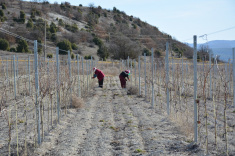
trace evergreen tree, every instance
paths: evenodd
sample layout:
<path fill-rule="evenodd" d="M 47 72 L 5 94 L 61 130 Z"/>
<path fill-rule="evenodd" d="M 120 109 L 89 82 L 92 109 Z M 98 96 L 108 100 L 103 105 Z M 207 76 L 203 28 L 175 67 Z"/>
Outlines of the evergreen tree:
<path fill-rule="evenodd" d="M 17 47 L 17 52 L 22 52 L 25 53 L 23 52 L 29 53 L 30 52 L 28 48 L 28 43 L 24 40 L 20 40 Z"/>
<path fill-rule="evenodd" d="M 25 23 L 25 19 L 26 15 L 25 15 L 24 11 L 20 11 L 20 16 L 18 20 L 18 22 L 22 23 L 23 25 Z"/>
<path fill-rule="evenodd" d="M 7 40 L 3 39 L 0 38 L 0 49 L 5 51 L 6 50 L 10 49 L 9 48 L 9 42 Z"/>
<path fill-rule="evenodd" d="M 71 53 L 72 51 L 71 42 L 67 40 L 64 40 L 60 42 L 57 44 L 57 48 L 58 46 L 60 50 L 59 49 L 59 54 L 63 55 L 67 55 L 69 50 Z"/>

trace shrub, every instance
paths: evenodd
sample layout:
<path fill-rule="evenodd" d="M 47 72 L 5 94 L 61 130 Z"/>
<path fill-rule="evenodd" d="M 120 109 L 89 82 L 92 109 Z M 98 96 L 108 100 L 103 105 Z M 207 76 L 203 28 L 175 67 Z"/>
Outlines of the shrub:
<path fill-rule="evenodd" d="M 57 37 L 56 34 L 52 34 L 50 38 L 51 38 L 51 41 L 56 42 L 57 41 Z"/>
<path fill-rule="evenodd" d="M 59 19 L 58 24 L 63 27 L 65 26 L 65 25 L 62 19 Z"/>
<path fill-rule="evenodd" d="M 26 53 L 30 52 L 28 48 L 28 43 L 24 40 L 20 40 L 17 47 L 17 52 L 26 52 Z"/>
<path fill-rule="evenodd" d="M 4 15 L 4 14 L 3 10 L 0 10 L 0 17 L 3 17 Z"/>
<path fill-rule="evenodd" d="M 41 3 L 45 5 L 46 4 L 51 4 L 46 0 L 45 0 Z"/>
<path fill-rule="evenodd" d="M 78 27 L 77 24 L 74 23 L 71 27 L 71 31 L 73 32 L 77 32 L 78 31 Z"/>
<path fill-rule="evenodd" d="M 77 24 L 73 24 L 73 25 L 66 24 L 65 26 L 65 30 L 66 29 L 69 31 L 73 32 L 77 32 L 78 31 L 78 27 Z"/>
<path fill-rule="evenodd" d="M 53 58 L 53 54 L 52 53 L 48 53 L 47 56 L 47 58 Z"/>
<path fill-rule="evenodd" d="M 3 16 L 4 17 L 0 17 L 0 21 L 3 22 L 7 20 L 7 17 Z"/>
<path fill-rule="evenodd" d="M 97 37 L 94 37 L 93 42 L 100 47 L 104 44 L 103 43 L 102 40 Z"/>
<path fill-rule="evenodd" d="M 36 9 L 36 14 L 37 16 L 41 16 L 41 11 L 37 10 Z"/>
<path fill-rule="evenodd" d="M 146 56 L 151 56 L 151 51 L 146 48 L 144 48 L 142 52 L 143 57 L 145 52 L 146 54 Z"/>
<path fill-rule="evenodd" d="M 52 35 L 50 31 L 47 31 L 46 33 L 46 37 L 49 41 L 50 40 Z"/>
<path fill-rule="evenodd" d="M 138 27 L 134 24 L 132 24 L 133 28 L 136 29 Z"/>
<path fill-rule="evenodd" d="M 52 33 L 56 33 L 57 32 L 57 28 L 56 25 L 52 22 L 50 25 L 50 32 Z"/>
<path fill-rule="evenodd" d="M 10 52 L 16 52 L 16 48 L 12 47 L 11 49 L 10 47 Z"/>
<path fill-rule="evenodd" d="M 83 108 L 84 106 L 84 102 L 82 98 L 78 97 L 77 96 L 73 94 L 72 97 L 72 103 L 71 103 L 73 108 Z"/>
<path fill-rule="evenodd" d="M 24 11 L 20 11 L 20 18 L 18 20 L 19 23 L 25 23 L 25 19 L 26 15 L 25 15 Z"/>
<path fill-rule="evenodd" d="M 117 8 L 116 10 L 116 7 L 113 7 L 113 12 L 116 12 Z"/>
<path fill-rule="evenodd" d="M 71 8 L 71 6 L 70 2 L 66 2 L 65 0 L 64 4 L 67 8 Z"/>
<path fill-rule="evenodd" d="M 92 30 L 95 25 L 98 24 L 99 19 L 98 21 L 99 16 L 96 14 L 90 13 L 86 15 L 85 20 L 88 24 L 89 28 Z"/>
<path fill-rule="evenodd" d="M 129 85 L 131 86 L 127 85 L 127 95 L 137 95 L 138 93 L 138 87 L 133 85 Z"/>
<path fill-rule="evenodd" d="M 68 52 L 66 52 L 70 50 L 71 53 L 72 51 L 71 42 L 67 40 L 64 40 L 60 42 L 57 44 L 57 48 L 58 46 L 60 50 L 59 49 L 59 54 L 66 55 L 67 55 Z"/>
<path fill-rule="evenodd" d="M 73 53 L 71 53 L 71 59 L 74 59 L 75 58 L 75 54 Z"/>
<path fill-rule="evenodd" d="M 85 55 L 84 59 L 87 60 L 91 59 L 92 56 L 90 55 L 86 56 Z"/>
<path fill-rule="evenodd" d="M 106 48 L 103 44 L 102 47 L 101 45 L 97 51 L 97 55 L 105 61 L 107 61 L 105 60 L 109 57 L 109 53 L 107 47 Z"/>
<path fill-rule="evenodd" d="M 142 27 L 142 22 L 139 18 L 135 20 L 134 23 L 138 25 L 140 27 Z"/>
<path fill-rule="evenodd" d="M 71 43 L 73 44 L 71 45 L 73 50 L 77 50 L 78 48 L 78 47 L 75 43 Z"/>
<path fill-rule="evenodd" d="M 38 47 L 38 54 L 41 55 L 42 53 L 42 48 L 40 47 Z"/>
<path fill-rule="evenodd" d="M 113 19 L 117 22 L 115 23 L 121 23 L 122 19 L 120 14 L 116 14 L 118 15 L 114 15 Z"/>
<path fill-rule="evenodd" d="M 32 20 L 29 20 L 26 25 L 27 28 L 33 28 L 34 24 L 33 24 Z"/>
<path fill-rule="evenodd" d="M 8 50 L 9 48 L 9 42 L 8 41 L 4 39 L 0 39 L 0 49 L 3 50 Z"/>
<path fill-rule="evenodd" d="M 2 9 L 6 9 L 7 8 L 5 4 L 2 4 Z"/>
<path fill-rule="evenodd" d="M 82 14 L 82 10 L 79 8 L 77 9 L 78 13 Z"/>
<path fill-rule="evenodd" d="M 159 50 L 155 50 L 154 53 L 154 55 L 158 58 L 162 56 L 162 54 Z"/>
<path fill-rule="evenodd" d="M 41 11 L 37 10 L 34 8 L 35 9 L 31 9 L 31 18 L 35 18 L 35 15 L 40 16 L 41 16 L 42 12 L 41 14 Z"/>
<path fill-rule="evenodd" d="M 65 29 L 68 29 L 66 30 L 71 31 L 71 26 L 69 24 L 65 24 Z"/>
<path fill-rule="evenodd" d="M 50 27 L 50 31 L 52 34 L 56 33 L 56 28 L 54 27 Z"/>
<path fill-rule="evenodd" d="M 35 12 L 33 11 L 31 11 L 31 16 L 29 17 L 35 21 Z"/>

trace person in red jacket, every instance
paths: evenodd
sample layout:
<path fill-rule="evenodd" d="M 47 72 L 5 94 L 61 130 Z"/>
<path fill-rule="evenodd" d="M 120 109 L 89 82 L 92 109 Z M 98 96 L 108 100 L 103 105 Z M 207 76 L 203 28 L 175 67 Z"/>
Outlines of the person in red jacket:
<path fill-rule="evenodd" d="M 104 75 L 105 76 L 102 71 L 98 69 L 95 67 L 93 68 L 94 74 L 93 78 L 92 76 L 93 79 L 97 77 L 100 89 L 101 88 L 103 88 Z"/>
<path fill-rule="evenodd" d="M 126 71 L 122 71 L 119 76 L 120 81 L 121 85 L 122 88 L 126 88 L 126 83 L 127 79 L 130 80 L 129 78 L 130 72 L 130 70 L 124 70 Z"/>

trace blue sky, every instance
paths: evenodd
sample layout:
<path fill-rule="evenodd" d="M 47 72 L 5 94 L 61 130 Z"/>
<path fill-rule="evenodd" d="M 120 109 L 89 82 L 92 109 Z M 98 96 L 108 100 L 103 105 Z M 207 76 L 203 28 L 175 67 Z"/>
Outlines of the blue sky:
<path fill-rule="evenodd" d="M 110 9 L 112 10 L 114 6 L 121 11 L 123 11 L 128 15 L 132 15 L 141 19 L 141 20 L 159 28 L 159 30 L 168 34 L 169 34 L 176 39 L 182 42 L 193 43 L 193 34 L 198 36 L 198 43 L 202 43 L 206 42 L 206 37 L 199 37 L 199 36 L 207 34 L 207 41 L 216 40 L 235 40 L 235 0 L 118 0 L 65 0 L 70 3 L 73 5 L 77 5 L 81 4 L 84 6 L 89 6 L 89 4 L 94 4 L 94 6 L 100 6 L 103 8 Z M 49 0 L 50 3 L 58 2 L 59 3 L 66 1 L 64 0 Z M 229 28 L 233 28 L 225 31 L 221 31 Z"/>

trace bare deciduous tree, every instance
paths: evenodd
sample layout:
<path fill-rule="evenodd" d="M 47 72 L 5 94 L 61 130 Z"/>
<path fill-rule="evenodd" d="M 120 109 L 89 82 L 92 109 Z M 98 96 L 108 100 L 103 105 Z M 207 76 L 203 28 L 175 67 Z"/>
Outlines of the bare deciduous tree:
<path fill-rule="evenodd" d="M 128 57 L 128 56 L 133 59 L 138 57 L 139 56 L 141 52 L 140 47 L 139 45 L 132 41 L 127 37 L 119 34 L 120 35 L 116 35 L 112 37 L 111 38 L 111 42 L 109 48 L 109 53 L 110 53 L 112 58 L 115 59 L 127 59 Z"/>
<path fill-rule="evenodd" d="M 55 12 L 60 14 L 61 13 L 61 9 L 58 3 L 59 2 L 54 2 L 53 9 Z"/>
<path fill-rule="evenodd" d="M 198 50 L 198 55 L 201 60 L 205 60 L 206 59 L 204 58 L 209 59 L 209 53 L 208 53 L 209 51 L 208 47 L 204 45 L 201 45 L 199 51 Z"/>
<path fill-rule="evenodd" d="M 82 12 L 80 12 L 76 10 L 76 11 L 73 12 L 74 18 L 75 20 L 80 21 L 83 19 Z"/>

